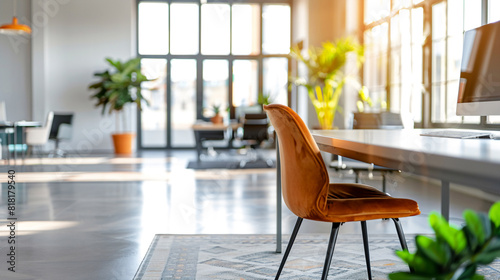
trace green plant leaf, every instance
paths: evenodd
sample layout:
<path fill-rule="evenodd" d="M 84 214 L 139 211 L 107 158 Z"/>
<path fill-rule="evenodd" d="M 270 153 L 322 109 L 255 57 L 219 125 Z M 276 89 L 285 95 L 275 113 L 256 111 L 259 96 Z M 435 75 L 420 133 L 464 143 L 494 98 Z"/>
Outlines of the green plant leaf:
<path fill-rule="evenodd" d="M 438 273 L 438 268 L 436 264 L 431 260 L 427 258 L 417 249 L 417 252 L 413 254 L 406 250 L 396 251 L 397 256 L 414 269 L 415 273 L 419 275 L 433 275 Z"/>
<path fill-rule="evenodd" d="M 396 255 L 406 263 L 411 265 L 413 264 L 414 254 L 413 254 L 406 250 L 398 250 L 400 251 L 396 251 Z"/>
<path fill-rule="evenodd" d="M 477 241 L 477 246 L 481 246 L 489 235 L 488 233 L 491 232 L 491 227 L 489 221 L 489 219 L 485 226 L 484 219 L 484 215 L 477 214 L 477 213 L 471 210 L 465 210 L 463 214 L 468 230 L 470 231 Z M 475 246 L 470 249 L 475 250 L 476 246 Z"/>
<path fill-rule="evenodd" d="M 107 62 L 118 70 L 120 71 L 122 69 L 122 65 L 120 61 L 118 60 L 114 60 L 110 58 L 106 58 L 106 60 Z"/>
<path fill-rule="evenodd" d="M 452 279 L 461 280 L 468 280 L 472 278 L 475 274 L 477 267 L 477 265 L 475 264 L 471 264 L 466 267 L 458 269 Z"/>
<path fill-rule="evenodd" d="M 436 279 L 433 277 L 425 276 L 421 276 L 417 275 L 407 272 L 396 272 L 388 274 L 388 278 L 391 280 L 429 280 Z"/>
<path fill-rule="evenodd" d="M 489 211 L 489 218 L 494 224 L 496 228 L 500 228 L 500 201 L 492 205 Z"/>
<path fill-rule="evenodd" d="M 472 261 L 476 262 L 479 264 L 488 264 L 492 262 L 497 258 L 500 257 L 500 238 L 496 237 L 493 237 L 487 244 L 482 250 L 482 251 L 473 258 Z"/>
<path fill-rule="evenodd" d="M 429 259 L 433 261 L 433 262 L 442 266 L 446 266 L 451 260 L 451 253 L 448 246 L 442 243 L 440 243 L 427 236 L 417 236 L 416 239 L 417 249 Z"/>
<path fill-rule="evenodd" d="M 455 228 L 449 224 L 447 220 L 442 217 L 439 213 L 435 212 L 431 212 L 429 218 L 429 222 L 436 234 L 436 238 L 445 240 L 447 243 L 455 253 L 455 254 L 459 254 L 466 248 L 467 244 L 467 240 L 465 235 L 462 231 Z"/>
<path fill-rule="evenodd" d="M 473 234 L 468 226 L 466 226 L 462 229 L 465 234 L 467 241 L 468 249 L 468 253 L 469 255 L 476 251 L 476 250 L 478 247 L 478 240 L 474 233 Z"/>
<path fill-rule="evenodd" d="M 433 261 L 429 259 L 422 253 L 421 253 L 418 249 L 413 258 L 412 263 L 410 266 L 414 269 L 417 274 L 422 275 L 428 276 L 429 275 L 437 275 L 439 272 L 439 268 L 437 264 Z"/>

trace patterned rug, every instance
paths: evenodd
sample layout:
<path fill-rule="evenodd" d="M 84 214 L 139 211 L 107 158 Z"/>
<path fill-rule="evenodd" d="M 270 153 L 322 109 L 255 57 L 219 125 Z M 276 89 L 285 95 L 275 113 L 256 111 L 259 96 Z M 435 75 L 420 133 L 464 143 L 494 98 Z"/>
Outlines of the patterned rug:
<path fill-rule="evenodd" d="M 275 253 L 275 235 L 156 235 L 145 257 L 134 278 L 135 280 L 170 279 L 231 279 L 250 280 L 273 279 L 283 255 Z M 296 240 L 280 279 L 287 280 L 299 280 L 320 279 L 329 236 L 323 235 L 299 234 Z M 366 269 L 361 235 L 354 235 L 340 234 L 337 240 L 328 279 L 367 279 Z M 387 279 L 388 274 L 395 271 L 407 271 L 408 267 L 394 255 L 395 250 L 400 249 L 399 241 L 396 235 L 370 235 L 370 251 L 373 279 Z M 500 279 L 500 260 L 489 266 L 481 268 L 481 274 L 485 275 L 487 279 Z M 410 251 L 414 251 L 414 236 L 407 236 Z M 282 238 L 287 241 L 290 236 L 287 235 Z"/>

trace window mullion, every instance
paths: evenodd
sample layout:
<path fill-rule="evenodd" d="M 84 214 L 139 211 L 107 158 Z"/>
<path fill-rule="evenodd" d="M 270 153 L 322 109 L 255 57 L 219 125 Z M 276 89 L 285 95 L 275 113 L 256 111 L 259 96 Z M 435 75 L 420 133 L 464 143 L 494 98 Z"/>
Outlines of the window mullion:
<path fill-rule="evenodd" d="M 387 105 L 386 107 L 386 111 L 390 111 L 391 105 L 391 73 L 392 67 L 391 58 L 392 48 L 391 39 L 392 21 L 390 17 L 387 21 L 388 25 L 387 40 L 386 61 L 387 61 L 386 74 L 386 87 L 385 85 L 386 93 L 386 101 Z M 391 2 L 391 8 L 392 6 L 392 0 Z"/>
<path fill-rule="evenodd" d="M 424 34 L 426 34 L 422 48 L 423 48 L 423 65 L 422 69 L 424 93 L 422 96 L 422 124 L 423 128 L 430 127 L 432 126 L 431 120 L 432 96 L 432 27 L 432 7 L 431 3 L 427 2 L 424 8 Z"/>

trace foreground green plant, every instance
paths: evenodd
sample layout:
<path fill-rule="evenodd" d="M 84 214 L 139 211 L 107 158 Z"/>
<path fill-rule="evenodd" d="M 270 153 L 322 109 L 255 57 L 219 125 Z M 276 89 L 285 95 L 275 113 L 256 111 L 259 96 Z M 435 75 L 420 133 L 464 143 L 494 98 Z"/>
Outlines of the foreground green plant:
<path fill-rule="evenodd" d="M 470 279 L 474 280 L 485 279 L 482 275 L 476 274 L 477 266 L 491 264 L 500 254 L 500 201 L 491 207 L 488 215 L 484 213 L 477 213 L 471 210 L 464 211 L 465 224 L 460 230 L 451 225 L 438 213 L 430 213 L 429 222 L 435 233 L 435 238 L 417 235 L 415 239 L 417 249 L 414 254 L 407 251 L 396 251 L 397 255 L 412 268 L 413 272 L 397 272 L 389 275 L 389 279 L 394 280 L 463 280 Z"/>

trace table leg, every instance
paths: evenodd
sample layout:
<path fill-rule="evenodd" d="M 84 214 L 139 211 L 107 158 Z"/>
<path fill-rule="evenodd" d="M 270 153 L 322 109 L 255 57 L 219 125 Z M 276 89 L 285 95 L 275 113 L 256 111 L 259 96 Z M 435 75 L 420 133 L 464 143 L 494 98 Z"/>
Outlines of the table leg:
<path fill-rule="evenodd" d="M 7 164 L 10 165 L 10 152 L 9 148 L 10 144 L 10 137 L 9 133 L 6 133 L 5 132 L 6 138 L 6 143 L 7 141 L 6 150 L 7 160 Z M 6 131 L 8 132 L 8 130 Z"/>
<path fill-rule="evenodd" d="M 281 254 L 282 250 L 282 202 L 281 195 L 282 197 L 281 191 L 282 193 L 281 184 L 281 177 L 280 160 L 278 140 L 276 136 L 276 159 L 277 181 L 277 191 L 276 195 L 277 199 L 277 205 L 276 209 L 277 213 L 277 219 L 276 226 L 277 230 L 276 237 L 276 252 Z"/>
<path fill-rule="evenodd" d="M 14 148 L 14 165 L 17 165 L 17 127 L 14 122 L 14 146 L 13 144 Z"/>
<path fill-rule="evenodd" d="M 194 131 L 196 144 L 197 158 L 197 162 L 199 162 L 201 161 L 202 145 L 201 140 L 201 136 L 199 131 Z"/>
<path fill-rule="evenodd" d="M 444 218 L 449 221 L 450 200 L 450 185 L 449 181 L 442 180 L 441 183 L 441 213 Z"/>
<path fill-rule="evenodd" d="M 21 143 L 23 144 L 21 144 L 22 150 L 22 165 L 24 165 L 25 161 L 25 152 L 24 148 L 25 140 L 25 126 L 22 126 L 21 135 L 22 139 Z"/>

